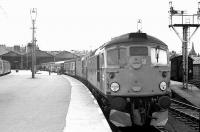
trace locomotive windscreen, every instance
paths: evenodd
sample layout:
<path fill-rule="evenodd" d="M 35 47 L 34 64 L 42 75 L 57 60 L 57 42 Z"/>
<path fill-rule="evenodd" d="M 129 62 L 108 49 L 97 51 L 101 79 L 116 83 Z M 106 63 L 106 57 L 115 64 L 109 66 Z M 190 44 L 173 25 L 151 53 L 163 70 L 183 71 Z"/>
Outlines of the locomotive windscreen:
<path fill-rule="evenodd" d="M 151 48 L 151 60 L 152 64 L 159 64 L 166 65 L 167 63 L 167 51 L 160 49 L 158 51 L 156 55 L 156 48 Z"/>
<path fill-rule="evenodd" d="M 121 64 L 122 65 L 126 63 L 127 59 L 127 55 L 126 52 L 127 54 L 126 48 L 120 47 L 112 49 L 111 49 L 107 51 L 107 64 L 110 65 L 117 65 Z"/>
<path fill-rule="evenodd" d="M 142 47 L 136 46 L 138 47 L 130 47 L 130 56 L 148 56 L 148 48 L 146 47 Z"/>

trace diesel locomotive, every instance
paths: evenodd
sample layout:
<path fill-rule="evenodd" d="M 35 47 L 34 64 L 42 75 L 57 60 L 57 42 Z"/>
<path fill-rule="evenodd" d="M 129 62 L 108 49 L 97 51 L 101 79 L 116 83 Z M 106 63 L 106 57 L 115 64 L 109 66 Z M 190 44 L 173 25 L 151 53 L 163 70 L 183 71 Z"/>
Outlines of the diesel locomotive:
<path fill-rule="evenodd" d="M 171 91 L 169 87 L 170 83 L 170 67 L 168 46 L 160 40 L 154 37 L 141 32 L 137 32 L 135 33 L 128 33 L 112 39 L 108 42 L 104 44 L 93 52 L 81 58 L 69 60 L 64 62 L 64 71 L 68 74 L 83 79 L 92 85 L 94 94 L 103 102 L 103 107 L 106 112 L 105 114 L 112 124 L 121 127 L 137 125 L 144 126 L 144 125 L 163 126 L 165 125 L 168 119 L 168 109 L 170 105 L 170 95 Z"/>
<path fill-rule="evenodd" d="M 10 63 L 8 61 L 0 59 L 0 76 L 7 74 L 9 74 L 11 71 Z"/>

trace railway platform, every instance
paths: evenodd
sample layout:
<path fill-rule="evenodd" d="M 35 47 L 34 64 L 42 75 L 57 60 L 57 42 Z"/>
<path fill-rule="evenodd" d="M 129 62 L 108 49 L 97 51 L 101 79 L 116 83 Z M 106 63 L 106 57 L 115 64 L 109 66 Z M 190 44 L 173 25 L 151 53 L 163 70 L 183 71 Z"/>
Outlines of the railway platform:
<path fill-rule="evenodd" d="M 182 84 L 181 82 L 173 81 L 171 81 L 170 84 L 171 90 L 179 96 L 185 99 L 191 103 L 192 104 L 198 107 L 200 107 L 200 89 L 196 87 L 195 86 L 190 84 L 188 85 L 188 89 L 183 89 Z"/>
<path fill-rule="evenodd" d="M 12 71 L 12 73 L 1 77 L 0 78 L 0 130 L 4 132 L 42 132 L 46 131 L 51 132 L 75 132 L 79 131 L 104 132 L 112 132 L 102 112 L 97 103 L 89 91 L 82 83 L 77 80 L 72 78 L 65 75 L 58 75 L 54 73 L 48 74 L 50 73 L 41 71 L 37 72 L 34 79 L 31 78 L 31 71 Z"/>
<path fill-rule="evenodd" d="M 95 98 L 94 97 L 84 84 L 77 80 L 71 77 L 67 76 L 64 77 L 71 83 L 71 99 L 68 112 L 66 119 L 66 127 L 64 131 L 65 132 L 76 132 L 80 131 L 87 132 L 111 132 L 111 129 L 100 108 Z"/>

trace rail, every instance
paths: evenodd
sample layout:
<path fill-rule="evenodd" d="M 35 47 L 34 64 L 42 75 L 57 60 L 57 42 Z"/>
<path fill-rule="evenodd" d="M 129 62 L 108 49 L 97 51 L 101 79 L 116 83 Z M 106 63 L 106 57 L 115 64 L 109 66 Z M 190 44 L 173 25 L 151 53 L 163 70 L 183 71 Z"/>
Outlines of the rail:
<path fill-rule="evenodd" d="M 174 114 L 176 118 L 182 121 L 190 126 L 196 130 L 199 130 L 200 114 L 199 115 L 200 111 L 200 108 L 184 103 L 173 99 L 171 99 L 172 103 L 169 110 Z"/>

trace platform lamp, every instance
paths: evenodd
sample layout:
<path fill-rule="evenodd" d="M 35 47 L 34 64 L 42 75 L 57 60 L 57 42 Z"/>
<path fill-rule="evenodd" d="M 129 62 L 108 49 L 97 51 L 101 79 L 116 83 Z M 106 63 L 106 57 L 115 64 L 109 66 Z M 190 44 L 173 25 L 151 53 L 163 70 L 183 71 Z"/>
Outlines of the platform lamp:
<path fill-rule="evenodd" d="M 36 64 L 34 63 L 36 63 L 35 48 L 35 39 L 36 41 L 35 36 L 35 31 L 36 27 L 35 29 L 35 23 L 37 15 L 37 9 L 36 8 L 32 8 L 30 11 L 31 18 L 32 22 L 32 27 L 33 25 L 32 30 L 32 47 L 31 45 L 32 49 L 31 51 L 32 59 L 32 69 L 31 67 L 32 71 L 31 69 L 32 73 L 32 78 L 36 78 L 35 77 Z"/>

